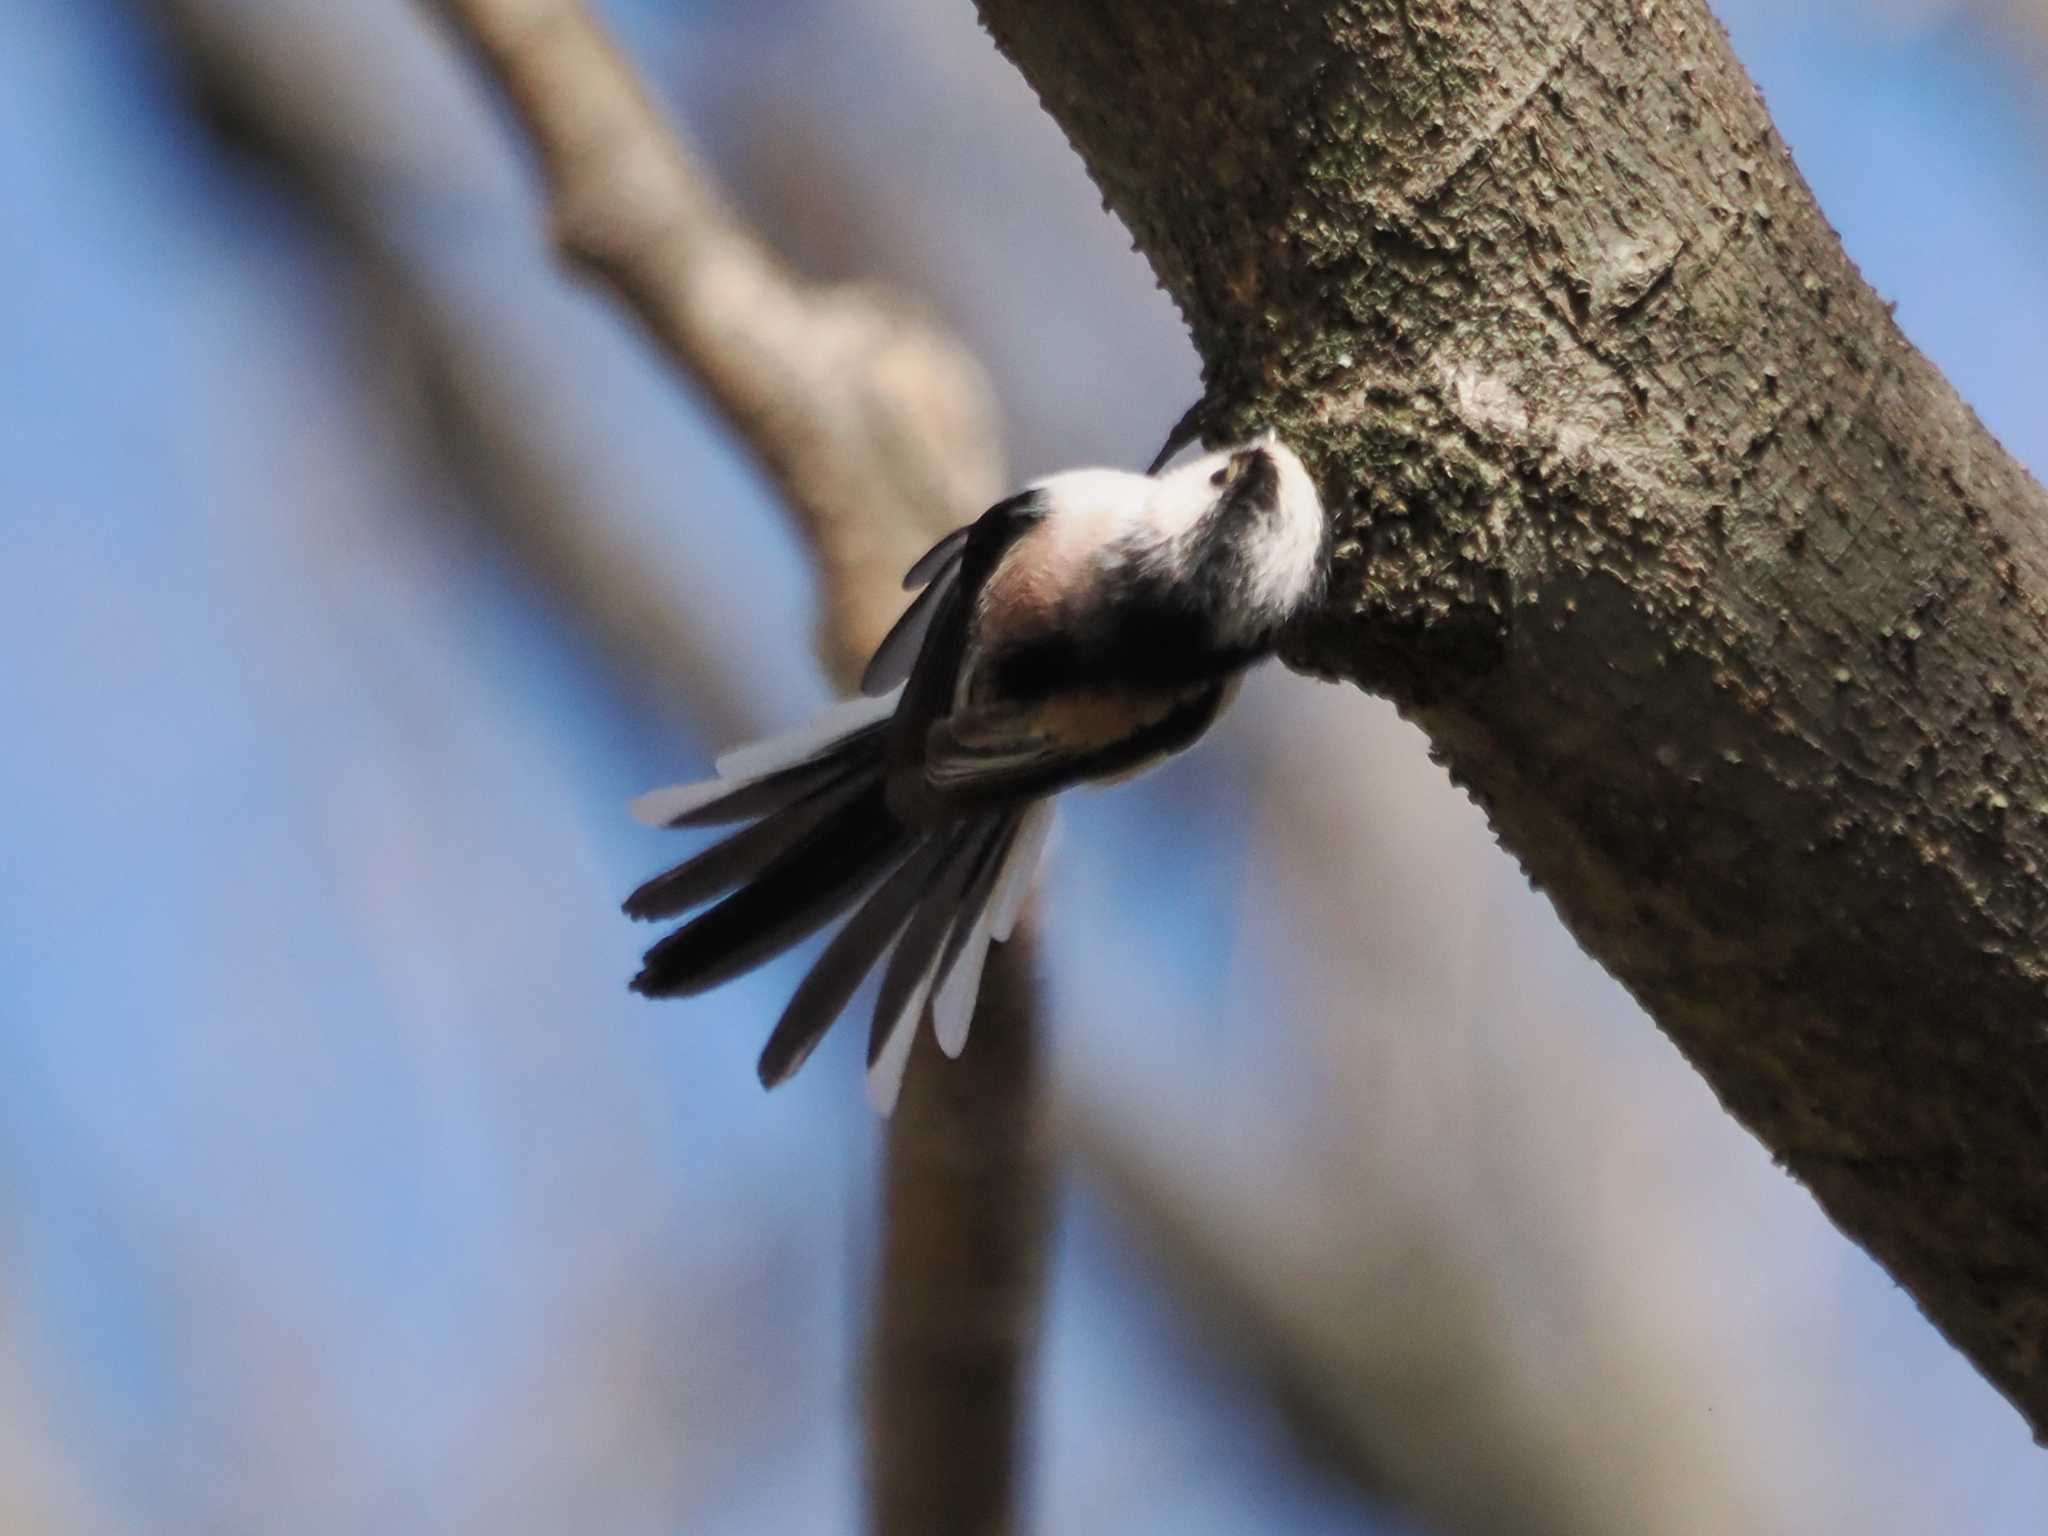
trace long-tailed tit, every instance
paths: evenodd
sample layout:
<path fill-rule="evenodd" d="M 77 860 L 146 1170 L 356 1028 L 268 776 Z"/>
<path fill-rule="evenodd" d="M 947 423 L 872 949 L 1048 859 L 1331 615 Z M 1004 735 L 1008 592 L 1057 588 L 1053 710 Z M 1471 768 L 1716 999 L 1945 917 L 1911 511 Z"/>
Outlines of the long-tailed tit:
<path fill-rule="evenodd" d="M 800 734 L 740 748 L 718 760 L 716 780 L 650 792 L 633 806 L 645 822 L 672 827 L 751 823 L 637 889 L 624 905 L 634 918 L 670 918 L 724 897 L 649 949 L 632 987 L 650 997 L 698 994 L 755 967 L 851 910 L 798 989 L 762 1052 L 758 1075 L 770 1088 L 793 1074 L 886 954 L 868 1045 L 870 1094 L 885 1113 L 893 1104 L 918 1020 L 929 1002 L 939 1045 L 950 1055 L 964 1047 L 988 944 L 1008 939 L 1031 884 L 1051 821 L 1051 796 L 1080 781 L 1126 778 L 1191 745 L 1219 715 L 1246 668 L 1270 653 L 1280 630 L 1319 589 L 1325 524 L 1315 486 L 1296 455 L 1270 435 L 1151 476 L 1091 468 L 1043 478 L 940 541 L 907 574 L 905 589 L 922 589 L 868 663 L 859 699 L 837 706 Z"/>

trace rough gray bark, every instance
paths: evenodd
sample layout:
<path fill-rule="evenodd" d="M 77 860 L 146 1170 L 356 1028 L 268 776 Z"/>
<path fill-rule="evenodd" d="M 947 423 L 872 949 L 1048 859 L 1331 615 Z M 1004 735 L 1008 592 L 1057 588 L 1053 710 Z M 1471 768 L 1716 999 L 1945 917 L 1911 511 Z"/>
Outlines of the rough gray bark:
<path fill-rule="evenodd" d="M 1898 332 L 1816 208 L 1719 26 L 1698 0 L 1363 0 L 1326 4 L 1150 6 L 1125 0 L 978 0 L 982 19 L 1061 124 L 1186 317 L 1204 361 L 1217 426 L 1272 419 L 1320 472 L 1335 528 L 1332 592 L 1290 647 L 1295 665 L 1389 694 L 1417 722 L 1584 946 L 1626 984 L 1737 1114 L 2043 1434 L 2048 1431 L 2048 883 L 2048 776 L 2040 761 L 2048 661 L 2048 499 Z"/>

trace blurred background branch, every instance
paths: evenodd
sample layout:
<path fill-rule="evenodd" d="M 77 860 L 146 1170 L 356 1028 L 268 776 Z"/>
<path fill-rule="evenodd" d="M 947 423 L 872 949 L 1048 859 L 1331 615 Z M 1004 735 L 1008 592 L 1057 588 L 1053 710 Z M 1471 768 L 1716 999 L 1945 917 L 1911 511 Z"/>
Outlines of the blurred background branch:
<path fill-rule="evenodd" d="M 955 341 L 898 295 L 878 288 L 801 285 L 722 205 L 700 163 L 658 114 L 617 50 L 576 0 L 429 0 L 471 45 L 513 108 L 547 175 L 555 242 L 567 261 L 600 279 L 712 401 L 769 470 L 821 561 L 829 652 L 835 673 L 846 685 L 902 607 L 900 575 L 935 538 L 994 501 L 1005 487 L 990 392 L 980 368 Z"/>
<path fill-rule="evenodd" d="M 713 401 L 781 488 L 821 566 L 828 659 L 845 687 L 903 606 L 899 575 L 936 538 L 996 499 L 1004 482 L 987 383 L 960 345 L 899 298 L 880 289 L 800 285 L 723 207 L 701 165 L 659 115 L 622 57 L 576 0 L 441 0 L 437 6 L 473 48 L 514 109 L 546 172 L 556 244 L 568 260 L 600 279 Z M 920 1033 L 888 1137 L 882 1288 L 869 1358 L 870 1527 L 889 1536 L 939 1531 L 1007 1532 L 1017 1524 L 1023 1395 L 1038 1318 L 1048 1217 L 1035 1062 L 1029 937 L 1019 934 L 985 975 L 975 1047 L 960 1067 L 943 1061 L 928 1030 Z"/>

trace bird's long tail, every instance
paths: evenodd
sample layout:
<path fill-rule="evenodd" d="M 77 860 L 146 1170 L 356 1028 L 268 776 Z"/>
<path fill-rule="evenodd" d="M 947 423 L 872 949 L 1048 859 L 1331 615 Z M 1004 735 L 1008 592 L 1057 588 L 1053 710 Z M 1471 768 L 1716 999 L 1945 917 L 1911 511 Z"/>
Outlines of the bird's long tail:
<path fill-rule="evenodd" d="M 883 1113 L 893 1106 L 919 1020 L 929 1005 L 940 1047 L 955 1056 L 965 1044 L 988 944 L 1008 939 L 1029 888 L 1052 816 L 1050 802 L 980 810 L 928 826 L 910 826 L 891 813 L 884 794 L 885 736 L 894 696 L 841 704 L 798 735 L 744 747 L 720 759 L 715 780 L 654 791 L 633 803 L 636 816 L 671 828 L 750 823 L 643 885 L 624 904 L 628 915 L 649 920 L 676 917 L 716 901 L 649 949 L 632 987 L 650 997 L 693 995 L 752 969 L 850 912 L 792 997 L 759 1059 L 760 1080 L 771 1088 L 797 1071 L 870 972 L 882 968 L 868 1044 L 870 1095 Z"/>

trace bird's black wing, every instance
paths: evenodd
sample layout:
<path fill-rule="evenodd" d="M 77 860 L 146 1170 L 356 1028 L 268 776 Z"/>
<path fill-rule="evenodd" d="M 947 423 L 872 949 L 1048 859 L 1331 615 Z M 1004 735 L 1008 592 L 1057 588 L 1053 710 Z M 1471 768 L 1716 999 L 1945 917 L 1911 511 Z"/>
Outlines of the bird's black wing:
<path fill-rule="evenodd" d="M 879 697 L 908 680 L 933 624 L 957 585 L 961 566 L 957 554 L 943 561 L 929 583 L 925 585 L 875 649 L 860 678 L 860 692 L 869 697 Z"/>
<path fill-rule="evenodd" d="M 889 727 L 888 754 L 890 779 L 912 788 L 923 782 L 921 769 L 926 738 L 934 722 L 951 710 L 968 638 L 975 601 L 992 571 L 1018 536 L 1044 516 L 1043 498 L 1033 490 L 997 502 L 967 529 L 956 550 L 932 577 L 926 596 L 936 591 L 919 645 Z"/>
<path fill-rule="evenodd" d="M 928 639 L 962 579 L 975 591 L 1012 540 L 1042 514 L 1042 496 L 1028 489 L 993 505 L 979 519 L 947 534 L 913 564 L 903 581 L 906 590 L 922 589 L 873 652 L 860 681 L 861 693 L 875 698 L 909 679 Z"/>
<path fill-rule="evenodd" d="M 903 590 L 914 591 L 929 585 L 947 567 L 957 564 L 974 526 L 972 522 L 952 530 L 939 540 L 909 568 L 903 579 Z"/>

